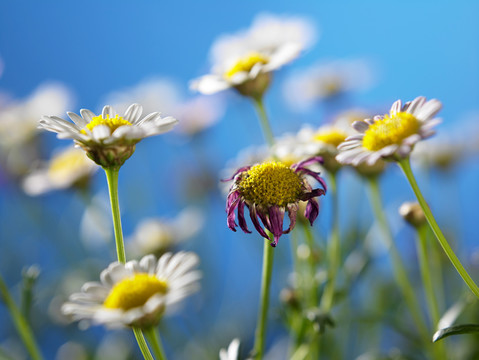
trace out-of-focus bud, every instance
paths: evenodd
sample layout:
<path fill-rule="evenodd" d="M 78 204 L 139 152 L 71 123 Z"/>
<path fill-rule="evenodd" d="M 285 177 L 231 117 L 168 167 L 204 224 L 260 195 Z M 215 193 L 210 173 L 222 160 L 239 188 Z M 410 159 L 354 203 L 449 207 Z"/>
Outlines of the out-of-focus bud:
<path fill-rule="evenodd" d="M 417 202 L 404 202 L 399 209 L 399 214 L 411 225 L 417 228 L 425 224 L 427 220 L 421 207 Z"/>

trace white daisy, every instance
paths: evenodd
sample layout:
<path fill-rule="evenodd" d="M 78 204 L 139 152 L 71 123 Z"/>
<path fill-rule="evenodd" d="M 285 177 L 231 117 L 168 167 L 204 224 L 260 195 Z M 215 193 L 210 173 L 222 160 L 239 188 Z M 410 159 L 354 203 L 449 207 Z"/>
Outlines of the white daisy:
<path fill-rule="evenodd" d="M 130 261 L 125 264 L 116 262 L 112 263 L 100 275 L 101 282 L 89 282 L 84 284 L 80 293 L 71 294 L 69 301 L 63 305 L 62 312 L 75 320 L 95 324 L 102 324 L 111 328 L 118 328 L 132 326 L 147 328 L 158 324 L 165 311 L 169 310 L 171 306 L 197 290 L 199 286 L 198 280 L 201 276 L 200 272 L 192 269 L 198 264 L 199 260 L 196 254 L 188 252 L 180 252 L 175 254 L 167 253 L 157 260 L 153 255 L 144 256 L 140 261 Z"/>
<path fill-rule="evenodd" d="M 54 190 L 68 188 L 74 186 L 82 186 L 88 183 L 91 176 L 98 168 L 96 164 L 88 158 L 82 150 L 74 147 L 68 147 L 55 154 L 49 162 L 42 165 L 31 172 L 25 178 L 22 184 L 23 189 L 27 194 L 35 196 Z"/>
<path fill-rule="evenodd" d="M 191 88 L 205 94 L 210 94 L 230 88 L 234 88 L 244 95 L 259 98 L 269 85 L 270 80 L 269 73 L 292 61 L 306 48 L 311 44 L 314 38 L 313 26 L 306 19 L 292 18 L 282 18 L 269 15 L 262 15 L 255 19 L 250 28 L 233 35 L 224 35 L 217 39 L 211 48 L 211 59 L 213 64 L 211 73 L 191 82 Z"/>
<path fill-rule="evenodd" d="M 240 341 L 240 340 L 236 338 L 234 339 L 233 339 L 229 345 L 227 350 L 223 349 L 221 349 L 219 353 L 220 359 L 221 360 L 238 360 Z"/>
<path fill-rule="evenodd" d="M 340 163 L 357 165 L 363 162 L 374 164 L 379 158 L 392 159 L 399 159 L 408 157 L 417 142 L 434 134 L 433 128 L 441 121 L 434 117 L 443 106 L 438 100 L 434 99 L 428 101 L 423 97 L 418 97 L 402 106 L 401 100 L 396 101 L 392 106 L 389 113 L 383 116 L 376 116 L 372 119 L 354 122 L 353 126 L 360 134 L 348 137 L 338 148 L 341 152 L 336 158 Z"/>
<path fill-rule="evenodd" d="M 62 139 L 67 138 L 74 139 L 75 143 L 84 149 L 89 157 L 104 168 L 121 166 L 133 153 L 135 149 L 135 144 L 144 138 L 160 134 L 171 130 L 178 121 L 172 117 L 162 118 L 158 112 L 153 113 L 141 118 L 142 108 L 139 104 L 133 104 L 128 108 L 123 116 L 119 116 L 110 105 L 104 107 L 101 115 L 96 115 L 89 110 L 84 109 L 80 110 L 81 116 L 71 112 L 67 113 L 73 123 L 55 116 L 41 116 L 40 127 L 50 131 L 58 133 L 57 137 Z"/>

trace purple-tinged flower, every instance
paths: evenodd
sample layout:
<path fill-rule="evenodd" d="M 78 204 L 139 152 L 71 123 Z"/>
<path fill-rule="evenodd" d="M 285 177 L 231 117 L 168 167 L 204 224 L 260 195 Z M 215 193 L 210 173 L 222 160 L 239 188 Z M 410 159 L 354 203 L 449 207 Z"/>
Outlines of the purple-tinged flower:
<path fill-rule="evenodd" d="M 248 207 L 251 219 L 258 233 L 265 238 L 270 239 L 265 229 L 272 233 L 274 238 L 271 246 L 275 247 L 281 235 L 289 233 L 295 226 L 297 213 L 300 201 L 308 201 L 304 215 L 312 225 L 319 212 L 319 205 L 315 197 L 324 195 L 327 189 L 326 184 L 318 173 L 305 167 L 309 165 L 322 162 L 321 157 L 313 157 L 298 163 L 288 166 L 280 162 L 269 162 L 240 168 L 231 178 L 225 181 L 234 179 L 227 198 L 227 225 L 231 230 L 236 231 L 235 211 L 237 208 L 239 227 L 246 233 L 251 233 L 247 226 L 244 214 L 244 206 Z M 313 189 L 306 179 L 307 174 L 319 182 L 322 188 Z M 290 223 L 287 229 L 283 230 L 284 213 L 288 212 Z M 264 227 L 262 227 L 258 219 L 260 219 Z"/>

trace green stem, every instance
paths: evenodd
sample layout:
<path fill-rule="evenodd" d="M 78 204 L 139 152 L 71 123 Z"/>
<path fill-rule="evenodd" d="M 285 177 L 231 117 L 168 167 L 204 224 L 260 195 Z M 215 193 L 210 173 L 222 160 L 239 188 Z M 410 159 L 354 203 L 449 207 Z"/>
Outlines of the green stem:
<path fill-rule="evenodd" d="M 374 214 L 383 233 L 384 239 L 386 242 L 392 259 L 394 275 L 407 305 L 412 315 L 414 321 L 422 337 L 429 340 L 430 336 L 426 326 L 418 303 L 415 294 L 413 287 L 409 279 L 404 265 L 402 261 L 398 250 L 395 243 L 388 223 L 382 205 L 380 192 L 377 177 L 369 178 L 369 187 L 370 201 L 372 205 Z"/>
<path fill-rule="evenodd" d="M 144 359 L 147 360 L 154 360 L 154 359 L 149 350 L 148 346 L 141 330 L 141 329 L 134 327 L 133 332 L 137 341 L 139 347 Z"/>
<path fill-rule="evenodd" d="M 255 359 L 259 360 L 263 358 L 264 349 L 266 333 L 266 324 L 269 302 L 270 286 L 272 275 L 274 249 L 270 244 L 273 240 L 272 234 L 269 234 L 271 240 L 265 239 L 264 243 L 263 254 L 262 281 L 261 286 L 260 305 L 255 336 L 254 349 Z"/>
<path fill-rule="evenodd" d="M 267 114 L 265 110 L 262 98 L 253 98 L 253 102 L 255 106 L 256 111 L 257 111 L 260 122 L 260 125 L 265 139 L 267 143 L 270 148 L 274 145 L 275 142 L 274 137 L 268 118 Z"/>
<path fill-rule="evenodd" d="M 26 320 L 16 305 L 14 300 L 10 294 L 8 288 L 5 283 L 2 276 L 0 274 L 0 294 L 12 318 L 14 324 L 28 352 L 33 360 L 42 360 L 43 358 L 39 350 L 34 337 L 33 333 L 30 328 Z"/>
<path fill-rule="evenodd" d="M 118 195 L 118 182 L 119 168 L 112 167 L 110 168 L 104 168 L 106 175 L 108 184 L 111 207 L 114 229 L 116 248 L 118 261 L 124 264 L 126 260 L 122 229 Z M 142 332 L 139 328 L 134 327 L 133 331 L 139 347 L 145 360 L 153 360 L 151 353 L 150 353 Z"/>
<path fill-rule="evenodd" d="M 146 334 L 149 342 L 157 359 L 158 360 L 165 360 L 167 359 L 165 354 L 164 351 L 159 333 L 156 327 L 152 327 L 144 331 Z"/>
<path fill-rule="evenodd" d="M 335 289 L 335 282 L 341 259 L 341 255 L 339 231 L 339 220 L 337 188 L 336 175 L 332 173 L 329 182 L 328 191 L 332 200 L 332 214 L 333 222 L 327 251 L 330 262 L 329 267 L 328 281 L 321 302 L 321 309 L 325 312 L 329 312 L 333 306 Z"/>
<path fill-rule="evenodd" d="M 308 223 L 302 223 L 302 227 L 303 227 L 306 240 L 306 244 L 307 244 L 310 250 L 310 254 L 308 258 L 308 261 L 310 269 L 310 274 L 311 278 L 309 282 L 309 306 L 314 307 L 318 305 L 317 287 L 316 280 L 316 262 L 314 257 L 315 255 L 314 236 Z"/>
<path fill-rule="evenodd" d="M 453 251 L 438 225 L 418 186 L 411 169 L 409 158 L 398 160 L 398 165 L 400 166 L 409 182 L 416 196 L 421 207 L 432 230 L 447 256 L 471 291 L 473 292 L 475 296 L 479 298 L 479 288 L 464 267 Z"/>
<path fill-rule="evenodd" d="M 417 235 L 418 239 L 417 244 L 417 249 L 420 268 L 423 283 L 426 297 L 428 304 L 429 311 L 434 330 L 435 330 L 440 318 L 440 314 L 438 305 L 434 291 L 428 260 L 427 241 L 426 237 L 427 233 L 427 229 L 424 225 L 417 228 Z"/>
<path fill-rule="evenodd" d="M 118 197 L 118 182 L 119 168 L 110 167 L 112 168 L 104 168 L 106 175 L 108 184 L 111 206 L 114 229 L 116 246 L 117 256 L 119 263 L 126 263 L 126 258 L 124 246 L 122 229 L 121 220 Z"/>
<path fill-rule="evenodd" d="M 434 331 L 436 330 L 440 319 L 440 314 L 438 305 L 433 286 L 428 259 L 427 242 L 427 229 L 425 225 L 423 225 L 417 228 L 417 235 L 418 239 L 417 244 L 417 249 L 420 269 L 430 316 Z M 436 353 L 436 358 L 446 360 L 447 356 L 445 351 L 444 342 L 439 342 L 433 345 Z"/>

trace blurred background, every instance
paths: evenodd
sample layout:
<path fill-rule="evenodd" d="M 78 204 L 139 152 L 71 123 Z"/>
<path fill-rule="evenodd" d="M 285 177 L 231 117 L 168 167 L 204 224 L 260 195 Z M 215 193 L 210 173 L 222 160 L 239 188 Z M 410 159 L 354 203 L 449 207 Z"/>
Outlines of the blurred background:
<path fill-rule="evenodd" d="M 265 100 L 275 135 L 298 131 L 306 123 L 316 126 L 326 123 L 345 111 L 360 109 L 368 113 L 386 113 L 395 99 L 411 100 L 419 95 L 438 99 L 444 104 L 437 139 L 427 140 L 443 149 L 453 143 L 463 145 L 463 151 L 447 170 L 421 167 L 415 162 L 420 183 L 435 214 L 474 277 L 479 275 L 477 232 L 479 122 L 479 3 L 472 1 L 373 1 L 330 3 L 314 1 L 261 1 L 225 2 L 209 0 L 198 2 L 48 1 L 0 1 L 0 271 L 16 299 L 21 297 L 22 276 L 32 264 L 40 268 L 31 313 L 32 325 L 46 359 L 110 359 L 135 358 L 139 353 L 129 331 L 106 332 L 100 326 L 81 331 L 76 324 L 68 324 L 58 311 L 62 303 L 85 282 L 97 280 L 100 271 L 115 259 L 114 245 L 106 181 L 102 170 L 87 175 L 88 181 L 73 188 L 61 184 L 58 189 L 48 189 L 50 182 L 28 177 L 62 149 L 72 146 L 71 141 L 58 140 L 53 133 L 36 132 L 37 122 L 41 115 L 60 115 L 85 108 L 98 112 L 108 103 L 122 112 L 129 104 L 139 101 L 147 112 L 157 111 L 177 117 L 181 123 L 174 132 L 143 140 L 120 171 L 119 190 L 124 232 L 129 259 L 155 249 L 148 241 L 148 236 L 160 238 L 169 248 L 195 251 L 201 256 L 202 291 L 188 300 L 180 311 L 165 320 L 160 327 L 166 350 L 172 359 L 211 359 L 235 337 L 240 337 L 246 350 L 252 346 L 259 294 L 263 242 L 257 234 L 232 233 L 226 226 L 225 195 L 218 184 L 232 160 L 248 146 L 264 144 L 254 110 L 248 100 L 228 91 L 203 99 L 188 89 L 189 81 L 210 71 L 209 50 L 216 37 L 248 28 L 258 14 L 299 17 L 313 25 L 315 43 L 291 64 L 276 72 Z M 397 215 L 399 205 L 414 197 L 398 168 L 391 166 L 381 181 L 386 208 L 404 258 L 415 258 L 414 236 Z M 288 236 L 283 236 L 276 251 L 268 348 L 287 346 L 279 308 L 279 292 L 291 279 L 291 251 Z M 373 225 L 368 204 L 360 201 L 355 211 L 348 205 L 353 198 L 363 199 L 363 187 L 351 171 L 343 172 L 339 187 L 342 234 L 348 233 L 351 222 L 359 223 L 359 230 L 366 232 Z M 6 310 L 0 305 L 0 346 L 19 358 L 27 358 Z M 317 72 L 324 83 L 321 91 L 311 99 L 297 96 L 295 80 L 304 77 L 309 68 Z M 321 199 L 322 212 L 314 230 L 327 235 L 330 226 L 328 196 Z M 463 289 L 459 278 L 451 271 L 449 303 L 460 297 Z M 389 270 L 384 249 L 373 244 L 374 267 Z M 365 349 L 351 345 L 348 358 L 357 358 Z M 393 338 L 378 345 L 386 350 L 402 342 Z"/>

